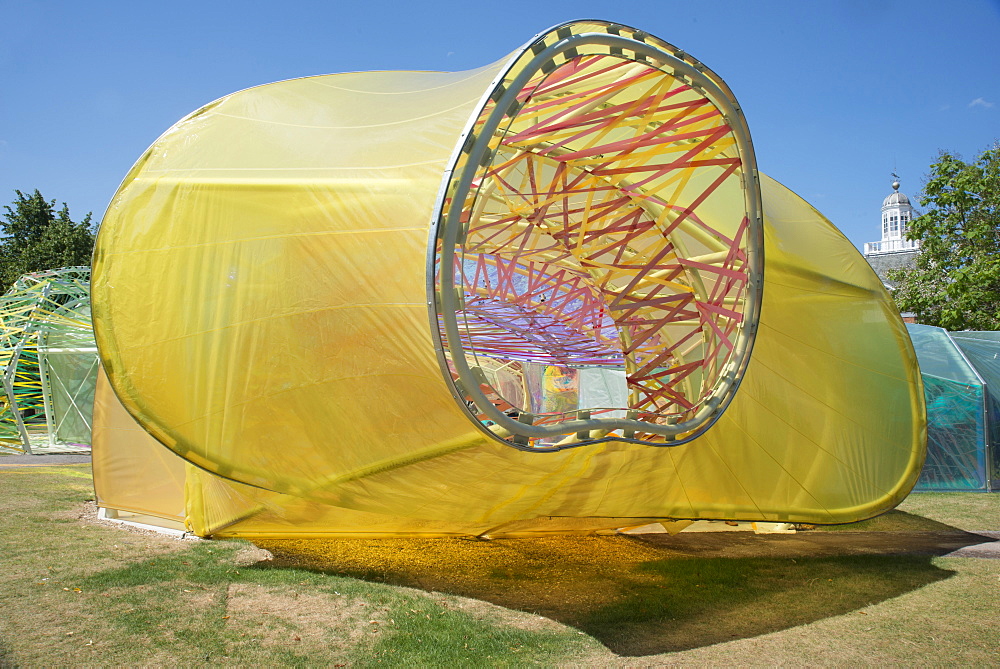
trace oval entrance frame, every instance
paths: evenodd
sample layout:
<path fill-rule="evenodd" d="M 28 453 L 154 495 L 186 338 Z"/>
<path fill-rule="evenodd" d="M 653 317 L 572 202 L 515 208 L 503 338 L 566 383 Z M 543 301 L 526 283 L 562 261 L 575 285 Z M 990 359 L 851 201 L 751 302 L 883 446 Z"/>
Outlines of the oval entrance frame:
<path fill-rule="evenodd" d="M 613 440 L 667 447 L 687 443 L 707 431 L 731 403 L 750 358 L 760 312 L 763 282 L 763 229 L 760 187 L 749 132 L 739 105 L 722 79 L 678 48 L 641 31 L 611 22 L 585 20 L 566 23 L 540 34 L 512 56 L 473 114 L 444 177 L 431 230 L 428 263 L 428 300 L 438 359 L 455 398 L 483 431 L 511 446 L 530 451 L 548 451 Z M 505 399 L 478 363 L 483 355 L 504 365 L 544 364 L 625 369 L 629 407 L 592 407 L 538 415 Z"/>

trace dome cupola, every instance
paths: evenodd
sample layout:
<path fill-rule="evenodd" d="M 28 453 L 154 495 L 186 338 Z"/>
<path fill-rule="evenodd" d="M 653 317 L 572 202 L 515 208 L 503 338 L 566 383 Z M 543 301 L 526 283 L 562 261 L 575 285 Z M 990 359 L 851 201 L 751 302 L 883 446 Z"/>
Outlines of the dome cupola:
<path fill-rule="evenodd" d="M 899 192 L 900 182 L 897 180 L 892 183 L 892 186 L 894 192 L 885 198 L 883 202 L 883 208 L 904 205 L 909 206 L 910 204 L 908 197 L 904 194 Z"/>
<path fill-rule="evenodd" d="M 907 195 L 899 192 L 900 184 L 899 178 L 893 173 L 892 192 L 883 201 L 881 209 L 881 226 L 882 234 L 880 242 L 865 243 L 865 256 L 890 253 L 911 252 L 919 250 L 919 241 L 906 239 L 906 235 L 910 222 L 918 215 L 913 208 Z"/>

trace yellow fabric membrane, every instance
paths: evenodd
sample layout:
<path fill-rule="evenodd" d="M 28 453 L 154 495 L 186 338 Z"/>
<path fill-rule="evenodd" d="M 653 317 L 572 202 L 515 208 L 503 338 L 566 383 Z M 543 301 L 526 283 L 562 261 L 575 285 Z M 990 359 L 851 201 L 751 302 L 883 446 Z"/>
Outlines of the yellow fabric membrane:
<path fill-rule="evenodd" d="M 101 446 L 91 452 L 97 505 L 103 508 L 150 518 L 153 523 L 157 518 L 180 523 L 185 522 L 185 462 L 163 446 L 143 430 L 127 412 L 111 391 L 105 372 L 100 369 L 95 390 L 92 439 Z"/>
<path fill-rule="evenodd" d="M 720 519 L 830 523 L 855 521 L 889 510 L 909 492 L 923 464 L 925 421 L 918 367 L 904 326 L 879 280 L 849 242 L 812 207 L 758 171 L 740 108 L 721 78 L 678 49 L 638 30 L 589 20 L 557 26 L 494 65 L 465 73 L 373 72 L 318 76 L 266 85 L 226 96 L 178 122 L 147 151 L 127 176 L 104 217 L 96 247 L 92 283 L 94 326 L 111 387 L 99 387 L 100 401 L 120 402 L 148 434 L 186 461 L 184 502 L 187 526 L 201 535 L 362 534 L 508 534 L 591 531 L 666 519 Z M 153 458 L 137 431 L 103 429 L 112 412 L 95 412 L 95 476 L 121 458 Z M 106 476 L 102 498 L 126 497 L 177 467 L 178 459 L 157 473 Z"/>

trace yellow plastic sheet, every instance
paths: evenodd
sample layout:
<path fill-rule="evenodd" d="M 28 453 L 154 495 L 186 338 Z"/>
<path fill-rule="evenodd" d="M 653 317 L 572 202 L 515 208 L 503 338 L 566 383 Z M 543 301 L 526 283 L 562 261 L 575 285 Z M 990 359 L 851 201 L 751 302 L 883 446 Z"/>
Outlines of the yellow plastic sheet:
<path fill-rule="evenodd" d="M 529 452 L 490 434 L 457 399 L 449 368 L 436 351 L 438 321 L 428 292 L 440 193 L 495 80 L 521 52 L 494 65 L 462 73 L 377 72 L 322 76 L 270 84 L 227 96 L 182 120 L 158 139 L 130 172 L 107 212 L 98 238 L 92 285 L 95 328 L 104 366 L 123 406 L 155 438 L 186 461 L 186 521 L 201 534 L 302 532 L 471 534 L 637 525 L 655 518 L 843 522 L 874 516 L 897 504 L 914 484 L 924 453 L 924 415 L 917 363 L 899 315 L 877 278 L 851 244 L 813 208 L 773 180 L 760 176 L 764 270 L 756 340 L 728 407 L 694 439 L 677 447 L 612 440 L 554 452 Z M 115 476 L 116 496 L 142 487 L 141 477 Z M 608 29 L 609 24 L 573 24 L 573 35 Z"/>
<path fill-rule="evenodd" d="M 103 508 L 183 523 L 187 516 L 185 508 L 185 462 L 146 433 L 125 410 L 112 391 L 105 374 L 102 369 L 98 374 L 95 393 L 92 436 L 92 461 L 97 505 Z"/>

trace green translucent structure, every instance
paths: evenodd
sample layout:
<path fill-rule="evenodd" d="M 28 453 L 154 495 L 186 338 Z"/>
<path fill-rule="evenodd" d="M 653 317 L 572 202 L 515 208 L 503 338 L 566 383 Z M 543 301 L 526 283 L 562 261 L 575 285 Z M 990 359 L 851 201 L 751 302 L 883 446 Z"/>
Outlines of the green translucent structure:
<path fill-rule="evenodd" d="M 98 367 L 97 352 L 91 325 L 89 289 L 90 267 L 68 267 L 23 275 L 7 293 L 0 297 L 0 367 L 2 371 L 2 395 L 0 399 L 0 450 L 24 453 L 44 453 L 86 451 L 90 449 L 93 399 Z"/>
<path fill-rule="evenodd" d="M 914 490 L 920 491 L 1000 491 L 1000 332 L 948 332 L 940 328 L 920 325 L 907 325 L 918 359 L 924 386 L 928 424 L 927 460 Z"/>

